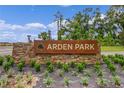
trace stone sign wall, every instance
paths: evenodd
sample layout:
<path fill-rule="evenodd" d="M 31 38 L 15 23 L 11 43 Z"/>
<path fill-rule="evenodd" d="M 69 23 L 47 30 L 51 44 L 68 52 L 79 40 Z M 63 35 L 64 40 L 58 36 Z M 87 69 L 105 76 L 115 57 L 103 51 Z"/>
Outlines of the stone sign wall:
<path fill-rule="evenodd" d="M 98 50 L 96 54 L 84 54 L 86 55 L 80 54 L 60 54 L 62 55 L 56 54 L 49 54 L 45 53 L 47 54 L 42 53 L 44 54 L 40 53 L 37 54 L 35 53 L 36 49 L 35 51 L 35 46 L 34 42 L 32 43 L 14 43 L 13 46 L 13 52 L 12 54 L 17 64 L 19 61 L 20 57 L 23 57 L 26 61 L 27 65 L 30 61 L 30 59 L 34 58 L 38 61 L 36 62 L 43 64 L 49 60 L 54 63 L 59 62 L 67 63 L 70 62 L 85 62 L 89 64 L 92 64 L 98 61 L 100 62 L 101 60 L 100 47 L 98 43 L 98 48 L 97 48 Z"/>

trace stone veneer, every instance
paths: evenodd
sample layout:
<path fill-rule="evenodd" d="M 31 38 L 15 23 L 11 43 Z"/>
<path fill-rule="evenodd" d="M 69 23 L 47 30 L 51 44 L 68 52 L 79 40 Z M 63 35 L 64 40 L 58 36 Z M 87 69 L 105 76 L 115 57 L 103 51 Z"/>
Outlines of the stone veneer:
<path fill-rule="evenodd" d="M 98 61 L 101 62 L 101 58 L 100 49 L 99 47 L 99 53 L 95 55 L 71 55 L 63 54 L 57 55 L 53 54 L 55 55 L 51 54 L 53 55 L 47 54 L 43 54 L 35 55 L 33 45 L 35 44 L 31 43 L 14 43 L 13 46 L 13 52 L 12 54 L 14 58 L 16 63 L 18 63 L 21 56 L 22 57 L 26 60 L 27 65 L 29 63 L 31 58 L 35 58 L 36 59 L 38 63 L 44 64 L 45 62 L 49 60 L 54 63 L 59 62 L 67 63 L 68 62 L 85 62 L 89 64 L 90 64 L 94 63 Z"/>

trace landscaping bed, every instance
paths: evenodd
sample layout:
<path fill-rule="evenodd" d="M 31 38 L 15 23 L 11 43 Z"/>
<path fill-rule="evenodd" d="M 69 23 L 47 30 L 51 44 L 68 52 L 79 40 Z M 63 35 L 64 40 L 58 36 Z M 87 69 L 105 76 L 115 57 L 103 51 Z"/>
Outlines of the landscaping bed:
<path fill-rule="evenodd" d="M 15 64 L 13 59 L 12 57 L 8 55 L 3 57 L 0 57 L 0 87 L 9 88 L 44 88 L 48 87 L 57 88 L 86 88 L 84 87 L 93 88 L 107 88 L 124 87 L 124 56 L 116 54 L 117 55 L 114 55 L 102 56 L 103 60 L 103 63 L 101 64 L 98 62 L 95 64 L 88 65 L 82 62 L 70 62 L 67 64 L 63 64 L 60 62 L 53 64 L 49 61 L 46 62 L 46 64 L 38 64 L 35 59 L 31 59 L 30 64 L 25 64 L 25 60 L 22 59 L 24 58 L 20 58 L 20 60 L 18 64 Z"/>

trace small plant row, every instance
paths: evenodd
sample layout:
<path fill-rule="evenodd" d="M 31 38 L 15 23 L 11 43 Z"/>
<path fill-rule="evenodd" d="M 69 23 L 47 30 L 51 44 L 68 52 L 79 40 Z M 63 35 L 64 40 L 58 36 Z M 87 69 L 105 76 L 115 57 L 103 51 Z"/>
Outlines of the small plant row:
<path fill-rule="evenodd" d="M 124 56 L 123 55 L 119 55 L 117 54 L 112 58 L 114 59 L 112 59 L 114 63 L 121 64 L 119 65 L 124 66 Z"/>
<path fill-rule="evenodd" d="M 12 56 L 8 55 L 7 55 L 4 57 L 0 56 L 0 66 L 3 66 L 3 68 L 5 71 L 6 73 L 14 64 L 14 60 Z"/>
<path fill-rule="evenodd" d="M 116 68 L 114 64 L 115 62 L 116 64 L 117 60 L 116 62 L 115 59 L 121 59 L 122 60 L 124 56 L 116 54 L 115 56 L 111 55 L 105 56 L 104 55 L 103 60 L 109 69 L 112 74 L 112 78 L 113 84 L 117 87 L 121 85 L 121 81 L 120 77 L 116 74 Z M 118 61 L 119 64 L 122 62 L 120 61 Z M 114 62 L 114 63 L 113 63 L 113 62 Z"/>
<path fill-rule="evenodd" d="M 103 73 L 102 68 L 100 62 L 96 62 L 96 64 L 94 66 L 95 71 L 97 75 L 97 77 L 103 77 Z"/>
<path fill-rule="evenodd" d="M 97 76 L 96 81 L 97 86 L 100 87 L 106 87 L 108 83 L 107 82 L 107 81 L 104 77 L 103 73 L 104 73 L 101 66 L 100 62 L 96 62 L 96 64 L 94 66 L 95 71 Z"/>
<path fill-rule="evenodd" d="M 103 59 L 104 63 L 105 63 L 112 74 L 112 75 L 116 75 L 116 68 L 114 64 L 111 60 L 112 59 L 107 56 L 106 55 Z"/>
<path fill-rule="evenodd" d="M 103 59 L 106 59 L 104 60 L 108 59 L 112 62 L 116 63 L 117 64 L 121 64 L 119 65 L 124 66 L 124 55 L 116 54 L 114 55 L 103 56 Z"/>
<path fill-rule="evenodd" d="M 65 64 L 64 62 L 64 64 L 60 62 L 56 63 L 56 67 L 59 69 L 62 69 L 66 72 L 70 71 L 69 70 L 69 68 L 76 69 L 76 71 L 81 72 L 86 68 L 86 64 L 83 62 L 75 63 L 77 62 L 70 62 Z"/>
<path fill-rule="evenodd" d="M 26 87 L 26 85 L 30 84 L 32 88 L 32 83 L 33 77 L 31 72 L 29 72 L 23 76 L 23 74 L 20 74 L 20 73 L 15 76 L 14 73 L 15 73 L 14 70 L 10 69 L 9 69 L 6 75 L 2 75 L 0 79 L 0 88 L 5 88 L 10 87 L 8 88 L 13 87 L 22 88 Z M 11 83 L 13 84 L 15 85 L 11 85 Z M 11 80 L 8 79 L 12 78 L 11 79 Z M 26 82 L 25 83 L 25 84 L 22 83 Z"/>

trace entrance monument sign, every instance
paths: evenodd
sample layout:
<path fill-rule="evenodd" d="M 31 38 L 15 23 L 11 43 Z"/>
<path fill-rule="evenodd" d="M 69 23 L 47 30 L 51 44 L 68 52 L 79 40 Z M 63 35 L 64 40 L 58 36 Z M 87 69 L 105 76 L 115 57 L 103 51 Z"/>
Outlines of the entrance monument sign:
<path fill-rule="evenodd" d="M 99 52 L 99 48 L 98 43 L 96 40 L 44 40 L 46 41 L 42 40 L 35 40 L 34 43 L 34 50 L 35 54 L 97 54 Z"/>

